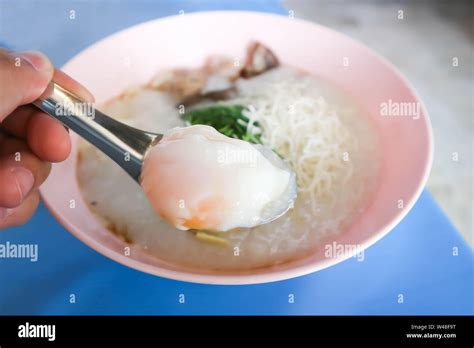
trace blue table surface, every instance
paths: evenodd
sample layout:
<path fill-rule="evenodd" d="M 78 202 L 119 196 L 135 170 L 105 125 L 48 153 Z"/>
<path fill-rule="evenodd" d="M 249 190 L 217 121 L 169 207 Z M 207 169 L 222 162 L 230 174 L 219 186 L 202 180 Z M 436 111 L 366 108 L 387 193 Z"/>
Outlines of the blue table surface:
<path fill-rule="evenodd" d="M 428 192 L 424 191 L 414 207 L 400 224 L 384 238 L 366 251 L 362 262 L 354 258 L 313 274 L 289 280 L 259 285 L 231 286 L 200 285 L 160 278 L 130 269 L 106 258 L 83 244 L 65 230 L 42 205 L 27 225 L 0 232 L 0 244 L 13 243 L 39 244 L 39 260 L 0 258 L 0 314 L 14 315 L 25 314 L 71 314 L 75 315 L 98 314 L 223 314 L 280 314 L 284 315 L 303 314 L 363 314 L 427 314 L 473 314 L 474 304 L 473 252 L 434 201 Z M 208 10 L 252 10 L 284 14 L 288 11 L 277 1 L 270 0 L 252 1 L 99 1 L 26 1 L 0 0 L 0 44 L 15 49 L 36 49 L 47 53 L 59 67 L 71 57 L 92 43 L 116 31 L 146 20 L 176 14 L 181 10 L 188 12 Z M 69 18 L 71 9 L 75 12 L 75 20 Z"/>

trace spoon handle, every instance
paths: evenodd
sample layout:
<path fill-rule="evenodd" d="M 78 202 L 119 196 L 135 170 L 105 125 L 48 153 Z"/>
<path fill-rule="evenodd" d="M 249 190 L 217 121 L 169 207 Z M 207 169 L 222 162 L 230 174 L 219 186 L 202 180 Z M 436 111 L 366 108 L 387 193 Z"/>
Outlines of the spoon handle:
<path fill-rule="evenodd" d="M 145 154 L 149 147 L 161 137 L 159 134 L 150 133 L 131 127 L 112 118 L 95 109 L 92 103 L 85 102 L 76 95 L 54 82 L 50 82 L 47 88 L 41 97 L 32 103 L 46 113 L 59 121 L 99 149 L 112 159 L 131 175 L 139 183 L 142 165 Z"/>

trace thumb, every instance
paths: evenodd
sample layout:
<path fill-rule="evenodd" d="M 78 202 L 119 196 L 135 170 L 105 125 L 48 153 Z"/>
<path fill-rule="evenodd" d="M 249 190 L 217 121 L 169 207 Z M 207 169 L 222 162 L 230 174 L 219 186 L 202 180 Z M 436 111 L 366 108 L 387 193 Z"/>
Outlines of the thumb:
<path fill-rule="evenodd" d="M 43 93 L 53 76 L 54 68 L 50 60 L 43 53 L 31 51 L 15 53 L 0 48 L 0 122 L 19 106 L 33 102 L 36 99 Z"/>

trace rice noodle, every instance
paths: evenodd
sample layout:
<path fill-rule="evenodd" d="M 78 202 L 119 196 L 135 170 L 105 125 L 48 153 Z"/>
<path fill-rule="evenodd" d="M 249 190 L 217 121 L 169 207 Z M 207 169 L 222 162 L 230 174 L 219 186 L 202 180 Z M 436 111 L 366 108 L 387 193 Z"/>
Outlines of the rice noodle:
<path fill-rule="evenodd" d="M 268 81 L 264 86 L 260 85 L 253 87 L 251 83 L 245 82 L 241 85 L 241 91 L 244 96 L 225 103 L 247 105 L 244 115 L 251 119 L 247 127 L 250 132 L 259 132 L 255 125 L 256 121 L 263 128 L 262 142 L 285 159 L 297 175 L 298 191 L 309 195 L 313 212 L 317 210 L 318 202 L 323 201 L 332 206 L 336 199 L 334 192 L 336 187 L 343 187 L 351 179 L 354 169 L 352 161 L 343 159 L 346 153 L 350 159 L 350 153 L 358 151 L 358 140 L 348 129 L 339 117 L 337 109 L 326 101 L 323 97 L 308 95 L 308 91 L 315 91 L 310 79 L 291 76 L 279 81 Z"/>

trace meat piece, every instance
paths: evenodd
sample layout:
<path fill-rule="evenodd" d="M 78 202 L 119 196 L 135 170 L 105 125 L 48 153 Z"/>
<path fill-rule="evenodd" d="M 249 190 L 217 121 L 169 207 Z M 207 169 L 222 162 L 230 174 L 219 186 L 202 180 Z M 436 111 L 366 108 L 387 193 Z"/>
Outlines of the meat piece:
<path fill-rule="evenodd" d="M 201 69 L 175 69 L 175 70 L 158 73 L 150 82 L 149 85 L 152 89 L 170 93 L 175 98 L 179 101 L 185 100 L 200 95 L 202 90 L 205 88 L 208 78 L 208 74 Z"/>
<path fill-rule="evenodd" d="M 206 61 L 204 65 L 204 70 L 210 75 L 216 75 L 221 76 L 226 78 L 230 81 L 234 81 L 239 78 L 240 74 L 240 67 L 234 63 L 234 62 L 231 58 L 227 56 L 218 55 L 214 55 L 209 57 Z"/>
<path fill-rule="evenodd" d="M 245 64 L 241 72 L 241 76 L 245 78 L 249 78 L 263 73 L 269 70 L 278 66 L 279 62 L 277 58 L 273 52 L 268 48 L 258 42 L 252 42 L 247 49 L 247 55 Z"/>
<path fill-rule="evenodd" d="M 232 59 L 224 56 L 211 56 L 206 61 L 202 68 L 194 69 L 176 69 L 171 71 L 161 72 L 154 77 L 149 84 L 150 88 L 169 93 L 176 99 L 178 104 L 190 105 L 206 99 L 220 100 L 229 98 L 235 91 L 235 87 L 233 81 L 239 77 L 240 69 L 234 66 Z"/>
<path fill-rule="evenodd" d="M 214 55 L 209 57 L 201 68 L 191 69 L 176 69 L 158 73 L 153 78 L 147 87 L 171 94 L 176 100 L 178 104 L 190 105 L 206 99 L 219 100 L 231 98 L 235 94 L 236 88 L 234 83 L 239 77 L 249 78 L 260 74 L 279 65 L 278 60 L 271 50 L 258 42 L 252 42 L 247 49 L 247 55 L 245 64 L 243 68 L 238 67 L 230 57 L 219 55 Z"/>
<path fill-rule="evenodd" d="M 240 68 L 234 64 L 234 62 L 230 57 L 221 55 L 212 55 L 205 62 L 203 69 L 208 75 L 207 82 L 201 93 L 203 99 L 221 100 L 230 98 L 235 92 L 234 81 L 240 77 Z"/>

